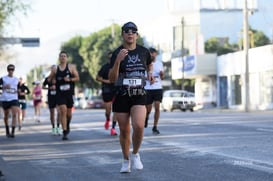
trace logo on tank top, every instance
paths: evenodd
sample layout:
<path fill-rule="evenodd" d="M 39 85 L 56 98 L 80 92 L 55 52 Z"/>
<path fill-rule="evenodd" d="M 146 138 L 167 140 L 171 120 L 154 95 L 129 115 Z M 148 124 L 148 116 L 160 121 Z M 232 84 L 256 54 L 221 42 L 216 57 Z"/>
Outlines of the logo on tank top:
<path fill-rule="evenodd" d="M 140 59 L 138 57 L 140 56 L 136 55 L 131 55 L 133 56 L 128 55 L 128 59 L 129 57 L 128 62 L 128 63 L 132 63 L 135 64 L 136 62 L 140 62 Z"/>

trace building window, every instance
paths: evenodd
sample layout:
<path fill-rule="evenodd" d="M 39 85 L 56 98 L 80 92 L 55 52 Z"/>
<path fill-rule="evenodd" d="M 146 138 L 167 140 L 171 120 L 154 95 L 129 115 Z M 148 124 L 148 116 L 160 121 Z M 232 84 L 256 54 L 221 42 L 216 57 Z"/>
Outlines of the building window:
<path fill-rule="evenodd" d="M 232 100 L 231 98 L 231 104 L 234 105 L 238 105 L 242 104 L 241 89 L 241 76 L 239 75 L 235 75 L 231 76 L 231 89 L 232 91 L 231 96 Z"/>

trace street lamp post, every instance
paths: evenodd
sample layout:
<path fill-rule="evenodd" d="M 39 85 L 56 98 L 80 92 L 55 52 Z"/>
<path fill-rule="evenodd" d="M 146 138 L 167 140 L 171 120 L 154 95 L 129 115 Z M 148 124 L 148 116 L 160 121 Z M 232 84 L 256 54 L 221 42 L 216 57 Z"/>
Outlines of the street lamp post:
<path fill-rule="evenodd" d="M 181 38 L 182 36 L 181 41 L 181 56 L 182 72 L 182 76 L 181 85 L 181 89 L 184 90 L 184 69 L 185 71 L 184 67 L 185 63 L 184 65 L 184 58 L 183 60 L 184 52 L 184 17 L 182 17 L 181 22 L 182 35 Z"/>

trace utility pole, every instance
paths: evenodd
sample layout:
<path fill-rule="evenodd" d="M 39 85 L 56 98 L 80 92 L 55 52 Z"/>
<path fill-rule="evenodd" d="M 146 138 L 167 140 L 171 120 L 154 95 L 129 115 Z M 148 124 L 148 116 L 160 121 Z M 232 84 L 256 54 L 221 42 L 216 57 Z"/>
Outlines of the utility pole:
<path fill-rule="evenodd" d="M 247 0 L 244 0 L 244 12 L 243 10 L 244 18 L 244 49 L 245 67 L 245 112 L 248 112 L 249 110 L 249 77 L 249 62 L 248 58 L 249 40 L 249 33 L 248 16 L 248 11 Z"/>
<path fill-rule="evenodd" d="M 114 21 L 113 19 L 111 27 L 111 31 L 112 39 L 114 39 L 115 35 L 115 29 L 114 25 Z"/>
<path fill-rule="evenodd" d="M 182 71 L 182 76 L 181 85 L 181 89 L 184 90 L 184 69 L 185 71 L 184 66 L 185 68 L 184 64 L 185 66 L 184 61 L 184 17 L 182 17 L 181 22 L 182 35 L 181 38 L 181 55 Z"/>

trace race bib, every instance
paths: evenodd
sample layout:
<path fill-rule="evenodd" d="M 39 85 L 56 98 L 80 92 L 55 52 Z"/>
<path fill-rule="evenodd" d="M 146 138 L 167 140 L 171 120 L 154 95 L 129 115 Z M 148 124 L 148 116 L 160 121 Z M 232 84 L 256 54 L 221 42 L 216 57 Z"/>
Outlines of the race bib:
<path fill-rule="evenodd" d="M 7 94 L 8 93 L 12 93 L 11 94 L 17 93 L 16 89 L 12 88 L 10 88 L 6 89 Z"/>
<path fill-rule="evenodd" d="M 50 95 L 56 95 L 56 90 L 51 90 L 50 93 Z"/>
<path fill-rule="evenodd" d="M 154 78 L 155 82 L 156 82 L 160 81 L 160 77 L 158 76 L 154 76 Z"/>
<path fill-rule="evenodd" d="M 70 90 L 70 84 L 64 84 L 66 85 L 61 85 L 60 88 L 61 91 L 65 91 Z"/>
<path fill-rule="evenodd" d="M 123 84 L 124 86 L 133 87 L 142 86 L 142 84 L 143 86 L 142 79 L 138 78 L 124 78 L 123 80 Z"/>
<path fill-rule="evenodd" d="M 35 96 L 35 98 L 33 99 L 37 100 L 41 100 L 42 98 L 42 96 Z"/>
<path fill-rule="evenodd" d="M 19 103 L 26 103 L 26 100 L 22 99 L 19 99 Z"/>

